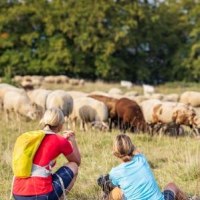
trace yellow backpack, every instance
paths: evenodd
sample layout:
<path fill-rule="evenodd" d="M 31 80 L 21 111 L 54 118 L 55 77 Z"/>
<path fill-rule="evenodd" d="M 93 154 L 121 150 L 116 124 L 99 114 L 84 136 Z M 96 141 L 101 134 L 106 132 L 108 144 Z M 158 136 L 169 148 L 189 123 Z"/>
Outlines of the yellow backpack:
<path fill-rule="evenodd" d="M 42 141 L 45 136 L 46 132 L 42 130 L 36 130 L 38 131 L 34 131 L 26 132 L 22 134 L 17 138 L 14 148 L 13 152 L 12 165 L 13 172 L 15 177 L 17 177 L 26 178 L 31 176 L 31 173 L 34 156 L 40 145 Z"/>

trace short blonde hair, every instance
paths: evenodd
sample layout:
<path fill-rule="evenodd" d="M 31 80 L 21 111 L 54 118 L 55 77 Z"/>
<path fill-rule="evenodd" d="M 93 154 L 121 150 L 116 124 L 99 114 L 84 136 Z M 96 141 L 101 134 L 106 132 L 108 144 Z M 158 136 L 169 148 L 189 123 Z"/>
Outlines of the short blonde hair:
<path fill-rule="evenodd" d="M 44 128 L 45 126 L 49 126 L 50 128 L 53 127 L 58 127 L 60 125 L 64 124 L 64 115 L 62 111 L 63 110 L 61 110 L 57 108 L 53 108 L 46 110 L 41 120 L 40 121 L 40 125 Z"/>
<path fill-rule="evenodd" d="M 129 136 L 128 136 L 124 134 L 121 134 L 117 135 L 113 143 L 113 154 L 117 157 L 121 159 L 125 162 L 130 161 L 132 158 L 134 154 L 135 148 L 135 147 L 132 142 Z"/>

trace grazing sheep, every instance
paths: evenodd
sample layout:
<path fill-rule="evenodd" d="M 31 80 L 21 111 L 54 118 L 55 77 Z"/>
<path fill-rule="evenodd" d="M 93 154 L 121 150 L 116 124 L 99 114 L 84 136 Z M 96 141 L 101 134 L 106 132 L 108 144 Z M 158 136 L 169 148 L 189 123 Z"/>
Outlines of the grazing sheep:
<path fill-rule="evenodd" d="M 143 95 L 139 95 L 135 97 L 131 97 L 133 98 L 131 99 L 135 101 L 139 104 L 144 101 L 149 99 L 149 97 Z"/>
<path fill-rule="evenodd" d="M 81 124 L 81 126 L 80 126 L 84 131 L 88 129 L 87 126 L 88 123 L 90 123 L 95 126 L 97 125 L 100 126 L 100 129 L 108 129 L 108 127 L 105 123 L 108 119 L 108 111 L 107 107 L 104 103 L 89 97 L 82 97 L 74 100 L 74 105 L 72 114 L 70 115 L 70 119 L 73 123 L 74 129 L 76 124 L 76 123 L 78 120 Z"/>
<path fill-rule="evenodd" d="M 142 131 L 142 132 L 146 131 L 146 124 L 142 111 L 140 107 L 135 101 L 125 98 L 120 98 L 116 103 L 116 110 L 119 122 L 119 128 L 125 132 L 127 128 L 130 128 L 131 131 Z"/>
<path fill-rule="evenodd" d="M 64 84 L 69 82 L 69 77 L 68 77 L 64 75 L 59 75 L 61 76 L 55 76 L 55 82 L 58 84 Z"/>
<path fill-rule="evenodd" d="M 13 77 L 12 81 L 18 84 L 20 84 L 20 82 L 24 79 L 22 78 L 24 77 L 17 75 Z"/>
<path fill-rule="evenodd" d="M 117 121 L 117 115 L 115 107 L 117 100 L 116 98 L 108 97 L 109 96 L 97 95 L 90 95 L 87 97 L 90 97 L 100 101 L 104 103 L 105 103 L 106 107 L 107 105 L 108 110 L 109 126 L 109 131 L 113 130 L 112 129 L 112 123 L 114 122 L 116 125 Z"/>
<path fill-rule="evenodd" d="M 142 86 L 143 88 L 143 94 L 146 96 L 152 95 L 155 91 L 154 87 L 150 85 L 143 84 Z"/>
<path fill-rule="evenodd" d="M 141 105 L 145 118 L 146 122 L 152 127 L 152 134 L 154 130 L 154 126 L 160 124 L 159 128 L 157 131 L 166 124 L 166 128 L 168 128 L 168 126 L 173 125 L 176 129 L 176 134 L 179 135 L 180 125 L 193 126 L 193 119 L 196 115 L 195 111 L 189 106 L 181 103 L 171 102 L 163 102 L 156 100 L 150 100 L 146 101 L 142 101 Z"/>
<path fill-rule="evenodd" d="M 121 80 L 120 83 L 121 86 L 124 87 L 128 88 L 129 89 L 133 86 L 132 82 L 124 80 Z"/>
<path fill-rule="evenodd" d="M 21 87 L 25 89 L 27 91 L 35 89 L 34 88 L 34 86 L 30 78 L 30 81 L 29 79 L 25 80 L 27 79 L 24 80 L 20 83 Z"/>
<path fill-rule="evenodd" d="M 78 86 L 79 85 L 79 81 L 81 80 L 72 78 L 70 79 L 69 80 L 69 84 L 74 86 Z"/>
<path fill-rule="evenodd" d="M 5 94 L 3 104 L 4 102 L 4 109 L 6 116 L 8 122 L 9 114 L 12 110 L 16 114 L 18 121 L 19 119 L 19 115 L 26 117 L 32 120 L 35 120 L 37 117 L 37 110 L 38 112 L 36 105 L 31 103 L 30 99 L 28 97 L 25 93 L 22 94 L 16 91 L 9 91 Z"/>
<path fill-rule="evenodd" d="M 73 107 L 73 100 L 70 94 L 63 90 L 56 90 L 48 94 L 46 101 L 46 109 L 54 108 L 58 108 L 62 110 L 64 115 L 64 116 L 69 117 L 70 113 L 71 114 Z"/>
<path fill-rule="evenodd" d="M 3 108 L 3 103 L 5 94 L 9 91 L 16 91 L 22 94 L 23 93 L 25 93 L 25 90 L 23 89 L 18 88 L 14 86 L 4 83 L 3 83 L 1 84 L 0 85 L 0 110 L 4 109 Z"/>
<path fill-rule="evenodd" d="M 40 107 L 41 109 L 42 115 L 45 112 L 46 108 L 46 100 L 48 95 L 52 92 L 51 90 L 41 89 L 37 89 L 27 92 L 28 95 L 32 103 L 34 103 Z"/>
<path fill-rule="evenodd" d="M 159 109 L 158 109 L 156 114 L 159 121 L 160 122 L 163 124 L 168 124 L 173 123 L 175 126 L 176 130 L 176 134 L 179 135 L 180 125 L 185 125 L 191 127 L 193 126 L 193 119 L 196 115 L 195 111 L 189 106 L 185 104 L 172 102 L 163 102 Z"/>
<path fill-rule="evenodd" d="M 45 76 L 44 78 L 44 82 L 47 83 L 52 84 L 56 82 L 56 78 L 53 76 Z"/>
<path fill-rule="evenodd" d="M 164 96 L 163 101 L 177 102 L 179 101 L 179 94 L 173 93 L 172 94 L 168 94 Z"/>
<path fill-rule="evenodd" d="M 162 100 L 164 97 L 164 95 L 159 93 L 155 93 L 150 96 L 148 97 L 151 99 L 155 99 Z"/>
<path fill-rule="evenodd" d="M 180 102 L 183 103 L 188 104 L 194 107 L 199 107 L 200 105 L 200 92 L 191 91 L 187 91 L 183 93 L 182 93 L 180 97 Z"/>
<path fill-rule="evenodd" d="M 144 116 L 144 118 L 147 124 L 148 124 L 149 130 L 150 133 L 153 134 L 154 128 L 154 127 L 158 122 L 157 116 L 155 114 L 157 110 L 161 106 L 162 102 L 160 100 L 156 99 L 149 99 L 151 100 L 146 100 L 140 103 L 141 108 Z"/>
<path fill-rule="evenodd" d="M 108 94 L 113 95 L 122 95 L 122 93 L 123 93 L 121 89 L 117 88 L 111 88 L 108 92 Z"/>
<path fill-rule="evenodd" d="M 124 95 L 127 97 L 135 97 L 139 95 L 140 94 L 136 91 L 128 91 L 130 92 L 126 92 Z"/>

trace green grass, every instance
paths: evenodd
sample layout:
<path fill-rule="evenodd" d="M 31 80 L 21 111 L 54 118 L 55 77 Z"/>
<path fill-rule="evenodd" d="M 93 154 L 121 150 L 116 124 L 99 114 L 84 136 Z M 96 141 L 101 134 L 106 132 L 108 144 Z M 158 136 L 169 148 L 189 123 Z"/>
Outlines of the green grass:
<path fill-rule="evenodd" d="M 200 195 L 200 140 L 187 136 L 177 138 L 160 135 L 151 137 L 147 134 L 129 134 L 135 144 L 146 156 L 150 164 L 161 189 L 169 182 L 173 181 L 183 189 L 186 193 Z M 112 155 L 112 141 L 119 132 L 118 130 L 114 130 L 112 133 L 95 131 L 81 132 L 77 130 L 76 133 L 77 141 L 81 151 L 82 159 L 78 177 L 74 187 L 68 196 L 68 200 L 96 200 L 100 199 L 101 193 L 100 189 L 95 182 L 99 175 L 108 173 L 112 167 L 118 164 L 118 160 Z M 15 118 L 7 124 L 4 119 L 4 115 L 0 113 L 0 166 L 0 175 L 1 179 L 0 184 L 0 200 L 8 200 L 10 194 L 12 178 L 11 162 L 11 158 L 13 146 L 18 135 L 29 130 L 34 130 L 39 128 L 38 121 L 32 122 L 28 122 L 22 121 L 19 123 L 15 121 Z M 75 86 L 73 87 L 67 84 L 65 85 L 46 85 L 45 88 L 50 89 L 81 90 L 79 91 L 89 92 L 96 90 L 108 91 L 110 88 L 115 87 L 121 88 L 124 92 L 132 90 L 142 93 L 142 89 L 141 86 L 135 86 L 128 90 L 120 87 L 120 85 L 116 83 L 112 84 L 106 84 L 102 82 L 94 83 L 90 82 L 86 82 L 85 86 Z M 195 84 L 184 85 L 180 83 L 176 85 L 170 84 L 156 87 L 156 92 L 169 93 L 180 93 L 186 90 L 198 90 L 199 85 Z M 57 168 L 67 161 L 61 155 L 58 160 L 56 168 Z"/>
<path fill-rule="evenodd" d="M 183 137 L 177 138 L 160 135 L 152 137 L 146 134 L 128 134 L 136 146 L 145 154 L 149 161 L 156 178 L 161 188 L 162 189 L 167 183 L 172 181 L 176 183 L 185 191 L 190 194 L 200 194 L 200 158 L 200 145 L 199 140 L 189 137 Z M 78 177 L 74 187 L 68 196 L 68 199 L 75 200 L 96 200 L 100 199 L 101 193 L 100 189 L 95 182 L 99 175 L 109 172 L 112 167 L 118 164 L 118 160 L 112 155 L 112 141 L 119 132 L 115 129 L 112 133 L 95 131 L 83 132 L 76 131 L 77 140 L 82 156 L 82 161 Z M 19 134 L 28 130 L 38 129 L 38 122 L 24 122 L 18 123 L 13 120 L 9 123 L 6 123 L 1 114 L 0 128 L 1 126 L 0 137 L 0 175 L 1 179 L 0 186 L 0 200 L 7 200 L 9 197 L 12 179 L 11 160 L 11 156 L 14 143 Z M 57 168 L 66 162 L 65 157 L 60 156 L 57 163 Z"/>

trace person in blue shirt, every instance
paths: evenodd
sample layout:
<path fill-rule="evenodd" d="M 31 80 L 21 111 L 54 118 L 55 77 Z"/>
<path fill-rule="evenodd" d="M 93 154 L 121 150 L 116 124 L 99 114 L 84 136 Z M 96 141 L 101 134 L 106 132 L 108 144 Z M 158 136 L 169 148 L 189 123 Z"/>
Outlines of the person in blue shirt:
<path fill-rule="evenodd" d="M 161 192 L 150 167 L 144 155 L 139 152 L 132 143 L 130 137 L 124 134 L 119 134 L 116 138 L 113 145 L 113 153 L 116 157 L 120 159 L 121 163 L 117 166 L 112 168 L 109 174 L 109 178 L 114 186 L 117 186 L 109 193 L 109 200 L 176 200 L 186 200 L 187 198 L 185 194 L 173 183 L 168 183 L 163 192 Z"/>

